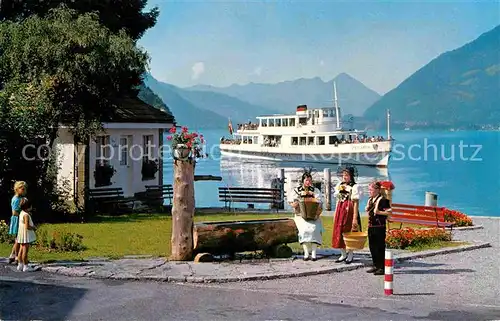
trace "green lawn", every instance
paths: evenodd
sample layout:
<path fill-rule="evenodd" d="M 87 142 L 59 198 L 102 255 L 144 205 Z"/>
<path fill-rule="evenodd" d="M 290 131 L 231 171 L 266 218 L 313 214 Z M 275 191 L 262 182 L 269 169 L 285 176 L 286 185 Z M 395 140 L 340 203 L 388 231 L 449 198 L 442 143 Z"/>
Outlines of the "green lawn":
<path fill-rule="evenodd" d="M 126 255 L 149 255 L 165 257 L 170 255 L 171 223 L 171 216 L 156 214 L 133 214 L 119 217 L 100 217 L 98 222 L 90 223 L 47 224 L 39 226 L 39 230 L 45 229 L 51 235 L 53 231 L 77 233 L 83 236 L 83 243 L 87 249 L 81 252 L 49 252 L 32 248 L 29 255 L 30 260 L 44 262 L 55 260 L 80 260 L 92 257 L 106 257 L 117 258 Z M 291 214 L 265 214 L 259 213 L 235 214 L 225 213 L 223 214 L 205 214 L 195 215 L 195 222 L 204 221 L 247 220 L 269 218 L 276 218 L 291 217 Z M 331 247 L 331 240 L 333 217 L 323 217 L 323 224 L 325 231 L 323 235 L 323 247 Z M 5 244 L 0 244 L 0 251 L 3 256 L 7 256 L 12 246 Z M 367 217 L 362 217 L 362 229 L 366 232 L 367 224 Z M 299 250 L 300 246 L 297 242 L 291 245 L 294 250 Z"/>

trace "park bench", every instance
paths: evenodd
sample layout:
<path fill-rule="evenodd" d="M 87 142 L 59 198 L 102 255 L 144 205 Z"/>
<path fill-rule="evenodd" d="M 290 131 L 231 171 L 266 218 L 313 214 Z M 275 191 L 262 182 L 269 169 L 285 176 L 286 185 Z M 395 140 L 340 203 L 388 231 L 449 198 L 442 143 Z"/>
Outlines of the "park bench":
<path fill-rule="evenodd" d="M 145 185 L 146 190 L 145 197 L 148 202 L 149 203 L 157 205 L 163 205 L 165 199 L 169 199 L 169 205 L 172 205 L 173 191 L 173 186 L 170 184 L 166 184 L 162 185 Z"/>
<path fill-rule="evenodd" d="M 121 205 L 128 203 L 132 203 L 132 209 L 135 203 L 135 199 L 131 198 L 124 198 L 123 188 L 100 188 L 96 189 L 88 189 L 88 195 L 89 199 L 90 211 L 92 213 L 100 212 L 101 213 L 107 213 L 109 212 L 114 213 L 121 209 L 125 209 Z"/>
<path fill-rule="evenodd" d="M 225 202 L 225 208 L 231 209 L 231 204 L 236 202 L 243 203 L 251 204 L 256 203 L 267 203 L 271 204 L 273 208 L 276 208 L 277 213 L 280 208 L 283 208 L 283 199 L 281 190 L 277 188 L 254 188 L 232 187 L 219 187 L 219 200 Z"/>
<path fill-rule="evenodd" d="M 403 223 L 438 227 L 440 228 L 453 227 L 453 223 L 445 221 L 445 207 L 423 206 L 393 203 L 391 206 L 392 214 L 388 218 L 389 223 L 400 223 L 400 230 L 402 227 Z M 389 225 L 388 224 L 390 230 L 390 224 Z"/>

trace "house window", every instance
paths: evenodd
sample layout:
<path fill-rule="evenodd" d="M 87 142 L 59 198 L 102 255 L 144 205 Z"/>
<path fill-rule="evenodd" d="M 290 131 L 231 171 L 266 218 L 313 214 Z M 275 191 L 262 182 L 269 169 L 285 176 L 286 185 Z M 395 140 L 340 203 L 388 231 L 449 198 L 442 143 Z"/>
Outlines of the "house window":
<path fill-rule="evenodd" d="M 109 135 L 105 135 L 103 136 L 97 136 L 96 139 L 96 160 L 102 162 L 106 160 L 110 161 L 111 149 L 110 141 L 110 137 Z"/>
<path fill-rule="evenodd" d="M 120 165 L 126 166 L 127 164 L 128 166 L 128 139 L 125 137 L 121 137 L 120 140 Z"/>
<path fill-rule="evenodd" d="M 152 158 L 153 139 L 153 135 L 144 135 L 143 138 L 143 158 L 149 159 Z"/>

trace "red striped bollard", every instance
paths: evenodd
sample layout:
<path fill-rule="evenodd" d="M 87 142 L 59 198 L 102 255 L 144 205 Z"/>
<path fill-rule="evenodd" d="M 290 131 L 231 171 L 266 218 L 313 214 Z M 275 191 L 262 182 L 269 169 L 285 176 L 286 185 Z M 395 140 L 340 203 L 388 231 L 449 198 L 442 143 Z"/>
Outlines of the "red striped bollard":
<path fill-rule="evenodd" d="M 392 295 L 393 293 L 393 274 L 394 262 L 392 254 L 392 252 L 386 249 L 385 254 L 385 265 L 384 286 L 384 291 L 385 295 Z"/>

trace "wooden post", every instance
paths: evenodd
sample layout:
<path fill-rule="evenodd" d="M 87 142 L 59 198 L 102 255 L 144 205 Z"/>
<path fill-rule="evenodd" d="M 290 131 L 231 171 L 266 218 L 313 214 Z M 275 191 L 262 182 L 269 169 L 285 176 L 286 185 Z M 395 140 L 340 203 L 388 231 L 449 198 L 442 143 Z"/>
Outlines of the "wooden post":
<path fill-rule="evenodd" d="M 282 211 L 285 207 L 285 200 L 284 202 L 285 196 L 285 169 L 283 168 L 281 169 L 280 170 L 280 196 L 281 200 L 279 209 L 282 209 Z"/>
<path fill-rule="evenodd" d="M 325 210 L 330 211 L 331 211 L 332 206 L 331 205 L 331 175 L 330 170 L 329 168 L 325 168 L 324 171 L 325 197 Z"/>
<path fill-rule="evenodd" d="M 172 227 L 171 250 L 171 260 L 178 261 L 187 261 L 193 259 L 193 218 L 195 209 L 194 186 L 194 171 L 195 161 L 186 161 L 174 160 L 173 202 L 172 211 Z"/>

